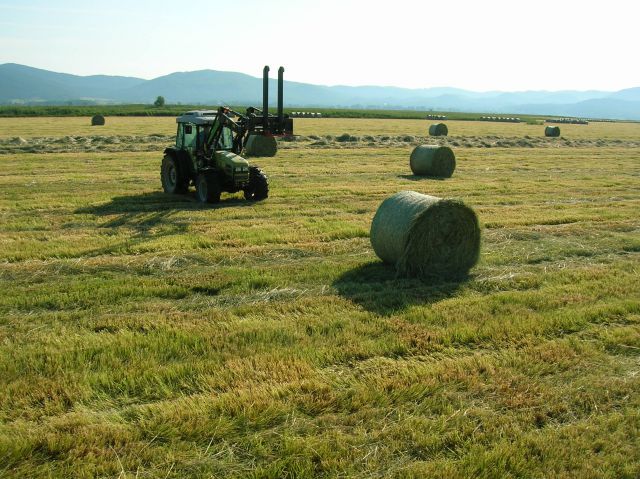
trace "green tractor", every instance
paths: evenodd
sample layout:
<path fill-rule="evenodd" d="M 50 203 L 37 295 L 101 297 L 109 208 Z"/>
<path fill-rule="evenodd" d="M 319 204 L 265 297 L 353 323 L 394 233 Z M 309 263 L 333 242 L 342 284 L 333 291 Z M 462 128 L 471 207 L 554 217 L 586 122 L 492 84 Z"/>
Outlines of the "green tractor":
<path fill-rule="evenodd" d="M 257 139 L 275 143 L 274 135 L 291 135 L 293 131 L 293 120 L 283 114 L 283 66 L 278 69 L 278 106 L 277 115 L 270 115 L 268 111 L 268 77 L 269 67 L 265 66 L 263 72 L 263 110 L 252 107 L 247 109 L 245 114 L 241 114 L 227 107 L 220 107 L 217 111 L 203 110 L 187 112 L 176 119 L 178 125 L 175 145 L 165 149 L 161 169 L 161 181 L 164 192 L 170 194 L 183 194 L 187 192 L 190 185 L 195 185 L 197 199 L 203 203 L 216 203 L 220 201 L 221 193 L 243 191 L 245 199 L 252 201 L 259 201 L 268 197 L 268 184 L 267 177 L 261 169 L 250 163 L 240 155 Z"/>

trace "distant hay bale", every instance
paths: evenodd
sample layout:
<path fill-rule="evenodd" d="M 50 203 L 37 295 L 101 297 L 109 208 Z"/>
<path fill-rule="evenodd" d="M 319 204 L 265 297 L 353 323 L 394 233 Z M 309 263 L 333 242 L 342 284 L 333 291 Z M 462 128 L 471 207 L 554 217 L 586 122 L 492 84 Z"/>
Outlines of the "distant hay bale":
<path fill-rule="evenodd" d="M 272 157 L 276 155 L 277 151 L 277 144 L 276 140 L 273 136 L 257 135 L 250 135 L 245 145 L 245 155 L 251 157 Z"/>
<path fill-rule="evenodd" d="M 548 137 L 559 137 L 560 135 L 560 127 L 556 126 L 547 126 L 545 129 L 545 136 Z"/>
<path fill-rule="evenodd" d="M 414 175 L 425 176 L 430 176 L 444 178 L 448 178 L 452 176 L 456 166 L 455 156 L 451 148 L 445 146 L 431 145 L 422 145 L 415 148 L 412 152 L 410 158 L 410 167 Z"/>
<path fill-rule="evenodd" d="M 432 136 L 447 136 L 448 134 L 448 129 L 445 123 L 439 123 L 437 124 L 432 124 L 429 128 L 429 135 Z"/>
<path fill-rule="evenodd" d="M 100 115 L 94 115 L 91 120 L 91 125 L 94 126 L 101 126 L 105 125 L 105 120 L 104 116 Z"/>
<path fill-rule="evenodd" d="M 449 278 L 463 277 L 477 262 L 480 252 L 480 230 L 477 216 L 473 210 L 460 201 L 451 199 L 443 199 L 410 191 L 402 191 L 384 200 L 378 209 L 371 224 L 370 239 L 373 248 L 378 257 L 386 263 L 394 265 L 399 275 L 406 276 Z"/>

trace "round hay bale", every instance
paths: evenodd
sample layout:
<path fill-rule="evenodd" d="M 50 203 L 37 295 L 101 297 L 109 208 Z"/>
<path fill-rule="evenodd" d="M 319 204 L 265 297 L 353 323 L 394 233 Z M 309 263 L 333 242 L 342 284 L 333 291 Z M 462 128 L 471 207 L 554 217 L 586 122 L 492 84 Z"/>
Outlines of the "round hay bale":
<path fill-rule="evenodd" d="M 94 126 L 101 126 L 105 125 L 105 120 L 104 116 L 100 115 L 94 115 L 91 120 L 91 125 Z"/>
<path fill-rule="evenodd" d="M 448 146 L 428 145 L 422 145 L 415 148 L 412 152 L 410 158 L 410 167 L 414 175 L 423 176 L 430 176 L 444 178 L 448 178 L 452 176 L 456 166 L 455 156 L 452 150 Z"/>
<path fill-rule="evenodd" d="M 408 276 L 449 278 L 464 277 L 477 262 L 480 251 L 480 230 L 477 216 L 473 210 L 460 201 L 451 199 L 443 199 L 410 191 L 402 191 L 384 200 L 376 212 L 371 225 L 370 238 L 373 249 L 379 258 L 385 262 L 394 265 L 399 275 Z"/>
<path fill-rule="evenodd" d="M 548 137 L 559 137 L 560 135 L 560 128 L 557 126 L 547 126 L 545 129 L 545 136 Z"/>
<path fill-rule="evenodd" d="M 434 124 L 429 127 L 429 135 L 432 136 L 447 136 L 448 134 L 448 129 L 445 123 L 438 123 L 438 124 Z"/>
<path fill-rule="evenodd" d="M 276 140 L 273 136 L 257 135 L 250 135 L 245 145 L 245 155 L 252 157 L 274 157 L 277 152 L 277 144 Z"/>

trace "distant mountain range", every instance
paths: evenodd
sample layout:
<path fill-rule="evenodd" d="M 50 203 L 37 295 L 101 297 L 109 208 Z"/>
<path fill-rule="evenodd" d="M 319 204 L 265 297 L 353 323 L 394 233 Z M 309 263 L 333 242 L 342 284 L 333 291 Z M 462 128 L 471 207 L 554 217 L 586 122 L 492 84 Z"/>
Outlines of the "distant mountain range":
<path fill-rule="evenodd" d="M 640 87 L 613 92 L 597 91 L 570 91 L 476 92 L 453 88 L 437 88 L 415 89 L 373 86 L 325 86 L 285 81 L 285 106 L 297 108 L 328 107 L 359 108 L 407 109 L 496 113 L 553 115 L 640 120 Z M 241 73 L 206 70 L 174 73 L 149 80 L 130 77 L 97 75 L 91 76 L 80 76 L 49 71 L 12 63 L 0 64 L 0 104 L 52 104 L 68 102 L 79 103 L 152 103 L 158 95 L 163 95 L 168 103 L 219 105 L 261 105 L 262 79 Z M 276 80 L 270 80 L 270 104 L 276 103 Z"/>

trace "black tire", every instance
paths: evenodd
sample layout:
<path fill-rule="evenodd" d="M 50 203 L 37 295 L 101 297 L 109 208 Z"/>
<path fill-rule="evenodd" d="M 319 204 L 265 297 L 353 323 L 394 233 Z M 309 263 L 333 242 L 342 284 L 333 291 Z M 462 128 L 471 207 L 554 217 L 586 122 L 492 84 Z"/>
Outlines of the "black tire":
<path fill-rule="evenodd" d="M 165 155 L 162 161 L 161 172 L 161 181 L 164 192 L 168 194 L 182 194 L 188 191 L 189 180 L 186 176 L 180 164 L 176 158 L 170 155 Z"/>
<path fill-rule="evenodd" d="M 198 200 L 202 203 L 217 203 L 220 201 L 221 191 L 221 185 L 218 176 L 214 173 L 204 173 L 199 175 L 196 180 L 196 193 Z"/>
<path fill-rule="evenodd" d="M 244 196 L 247 201 L 260 201 L 266 199 L 268 196 L 268 180 L 264 172 L 257 167 L 249 167 L 249 184 L 244 190 Z"/>

